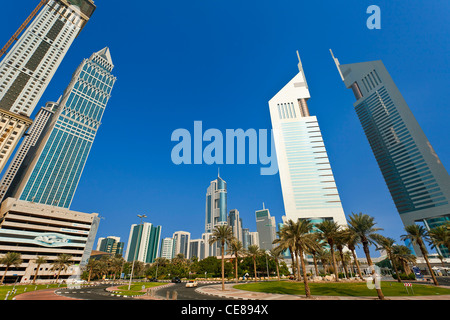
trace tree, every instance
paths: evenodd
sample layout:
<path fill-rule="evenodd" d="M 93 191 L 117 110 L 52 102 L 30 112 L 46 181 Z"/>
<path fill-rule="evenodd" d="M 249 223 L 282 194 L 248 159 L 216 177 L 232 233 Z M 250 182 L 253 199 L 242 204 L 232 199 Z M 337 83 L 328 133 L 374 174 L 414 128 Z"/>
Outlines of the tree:
<path fill-rule="evenodd" d="M 5 265 L 6 267 L 5 271 L 0 282 L 0 284 L 3 284 L 4 279 L 8 270 L 11 266 L 18 267 L 19 267 L 22 262 L 21 255 L 20 253 L 14 252 L 8 252 L 0 259 L 0 263 L 1 265 Z"/>
<path fill-rule="evenodd" d="M 71 263 L 70 262 L 71 258 L 72 260 L 72 256 L 68 254 L 60 254 L 62 255 L 58 255 L 57 258 L 53 264 L 51 270 L 58 270 L 57 277 L 56 281 L 58 282 L 61 271 L 66 271 L 69 267 Z"/>
<path fill-rule="evenodd" d="M 414 225 L 405 226 L 406 235 L 402 235 L 401 238 L 403 241 L 407 239 L 411 241 L 415 245 L 419 246 L 421 252 L 426 262 L 428 268 L 434 283 L 437 287 L 439 285 L 428 259 L 428 253 L 424 243 L 425 240 L 429 240 L 428 234 L 424 227 L 416 224 L 412 224 Z"/>
<path fill-rule="evenodd" d="M 398 260 L 402 267 L 404 272 L 408 275 L 412 272 L 409 267 L 407 263 L 415 263 L 416 259 L 416 256 L 412 254 L 410 249 L 404 245 L 395 245 L 393 249 L 393 253 L 397 260 Z"/>
<path fill-rule="evenodd" d="M 111 273 L 112 271 L 114 275 L 113 280 L 115 280 L 116 279 L 116 275 L 120 272 L 123 266 L 124 262 L 124 261 L 123 257 L 119 256 L 116 256 L 112 258 L 110 262 L 110 267 Z"/>
<path fill-rule="evenodd" d="M 245 251 L 242 242 L 235 238 L 231 241 L 229 252 L 230 253 L 235 257 L 235 281 L 237 284 L 238 280 L 238 261 L 242 253 L 242 255 L 243 255 Z"/>
<path fill-rule="evenodd" d="M 211 245 L 215 243 L 220 243 L 221 248 L 222 268 L 222 291 L 224 291 L 225 290 L 224 279 L 225 278 L 224 273 L 224 260 L 225 244 L 229 245 L 231 242 L 233 238 L 233 232 L 231 226 L 227 225 L 220 225 L 218 226 L 217 226 L 213 229 L 211 239 L 210 237 L 209 244 Z"/>
<path fill-rule="evenodd" d="M 356 247 L 359 241 L 358 235 L 357 234 L 354 230 L 347 228 L 348 233 L 347 244 L 347 248 L 351 251 L 353 258 L 354 261 L 357 268 L 358 274 L 361 280 L 364 280 L 359 264 L 358 260 L 356 256 Z"/>
<path fill-rule="evenodd" d="M 276 269 L 278 281 L 280 281 L 279 261 L 282 257 L 282 252 L 275 248 L 269 251 L 269 256 L 274 260 L 276 265 Z"/>
<path fill-rule="evenodd" d="M 261 251 L 257 245 L 250 245 L 247 250 L 247 253 L 252 259 L 254 267 L 254 270 L 255 282 L 257 282 L 257 274 L 256 263 L 256 259 L 261 253 Z"/>
<path fill-rule="evenodd" d="M 377 235 L 376 238 L 376 242 L 377 242 L 379 246 L 376 250 L 382 250 L 386 251 L 387 256 L 391 263 L 397 276 L 397 281 L 401 283 L 400 275 L 397 268 L 396 261 L 395 253 L 394 249 L 395 245 L 395 240 L 391 238 L 382 236 L 383 235 Z"/>
<path fill-rule="evenodd" d="M 346 260 L 344 256 L 344 248 L 350 236 L 349 232 L 345 229 L 338 229 L 338 231 L 335 238 L 335 244 L 340 256 L 340 260 L 341 262 L 347 279 L 349 278 L 349 274 L 347 269 Z"/>
<path fill-rule="evenodd" d="M 430 244 L 432 249 L 433 249 L 439 246 L 443 246 L 446 247 L 450 252 L 450 223 L 449 223 L 442 225 L 432 228 L 428 233 L 430 239 L 429 244 Z"/>
<path fill-rule="evenodd" d="M 348 222 L 349 224 L 349 228 L 353 230 L 353 232 L 357 234 L 359 240 L 363 246 L 363 249 L 369 266 L 372 270 L 373 275 L 375 276 L 375 269 L 374 265 L 370 256 L 369 245 L 374 242 L 377 232 L 384 229 L 379 228 L 375 228 L 376 222 L 375 224 L 374 218 L 366 214 L 361 213 L 357 214 L 352 213 L 349 217 Z M 377 293 L 379 300 L 384 300 L 384 296 L 381 288 L 376 288 Z"/>
<path fill-rule="evenodd" d="M 35 274 L 33 280 L 33 284 L 35 283 L 38 275 L 38 271 L 39 271 L 41 265 L 47 263 L 47 261 L 45 257 L 41 256 L 37 256 L 35 260 L 34 261 L 37 265 Z"/>
<path fill-rule="evenodd" d="M 321 239 L 328 243 L 330 250 L 333 265 L 335 276 L 335 282 L 339 281 L 338 271 L 335 254 L 334 248 L 335 246 L 335 239 L 337 238 L 339 229 L 339 225 L 335 222 L 330 220 L 326 220 L 316 225 L 317 229 L 322 233 L 320 233 Z"/>
<path fill-rule="evenodd" d="M 90 282 L 92 278 L 98 276 L 101 271 L 100 264 L 99 260 L 92 258 L 90 260 L 89 258 L 87 265 L 86 263 L 85 269 L 88 270 L 88 280 L 87 278 L 88 283 Z"/>
<path fill-rule="evenodd" d="M 277 233 L 279 237 L 273 241 L 273 244 L 276 244 L 279 251 L 289 250 L 291 258 L 292 273 L 295 275 L 297 271 L 297 278 L 300 279 L 300 271 L 298 267 L 298 258 L 296 254 L 297 251 L 295 245 L 296 245 L 294 236 L 295 230 L 295 224 L 292 220 L 288 220 L 281 228 Z"/>
<path fill-rule="evenodd" d="M 319 247 L 316 241 L 316 236 L 311 233 L 314 226 L 309 219 L 300 219 L 295 223 L 296 227 L 295 236 L 296 247 L 298 251 L 298 256 L 300 260 L 303 273 L 303 279 L 305 290 L 305 294 L 307 298 L 311 298 L 311 294 L 308 282 L 308 279 L 306 271 L 306 266 L 304 257 L 306 252 L 310 251 L 312 249 L 317 250 Z"/>

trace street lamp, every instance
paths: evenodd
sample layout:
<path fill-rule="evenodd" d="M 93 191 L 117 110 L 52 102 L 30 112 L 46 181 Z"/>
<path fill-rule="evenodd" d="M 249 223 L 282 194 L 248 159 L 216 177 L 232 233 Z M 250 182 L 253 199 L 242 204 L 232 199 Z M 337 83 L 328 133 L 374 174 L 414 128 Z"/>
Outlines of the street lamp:
<path fill-rule="evenodd" d="M 136 258 L 137 251 L 137 247 L 136 245 L 135 252 L 132 267 L 130 277 L 128 289 L 129 291 L 131 287 L 132 278 L 134 269 L 134 266 Z M 145 215 L 137 215 L 140 219 L 140 224 L 138 225 L 142 225 L 142 222 L 143 218 L 147 218 L 147 216 Z M 136 239 L 140 240 L 140 236 Z"/>

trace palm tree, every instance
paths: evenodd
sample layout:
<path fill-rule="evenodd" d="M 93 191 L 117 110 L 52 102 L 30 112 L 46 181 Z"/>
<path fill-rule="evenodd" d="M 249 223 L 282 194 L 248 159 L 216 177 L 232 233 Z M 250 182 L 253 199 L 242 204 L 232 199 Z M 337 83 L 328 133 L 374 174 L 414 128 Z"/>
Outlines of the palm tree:
<path fill-rule="evenodd" d="M 238 280 L 238 261 L 241 254 L 244 254 L 244 248 L 242 242 L 235 238 L 231 241 L 229 251 L 232 255 L 236 256 L 235 257 L 235 281 L 237 284 Z"/>
<path fill-rule="evenodd" d="M 114 275 L 113 280 L 117 279 L 116 278 L 117 273 L 119 273 L 123 265 L 124 261 L 124 259 L 123 258 L 119 256 L 116 256 L 112 258 L 110 262 L 110 268 Z"/>
<path fill-rule="evenodd" d="M 345 229 L 339 229 L 335 238 L 335 244 L 340 256 L 340 260 L 341 262 L 347 279 L 349 278 L 349 274 L 347 269 L 346 260 L 344 256 L 344 248 L 350 236 L 349 232 Z"/>
<path fill-rule="evenodd" d="M 361 280 L 364 280 L 359 264 L 358 260 L 356 256 L 356 247 L 359 241 L 358 235 L 354 232 L 354 230 L 347 228 L 348 233 L 349 237 L 347 239 L 347 244 L 346 242 L 347 248 L 351 251 L 353 258 L 353 259 L 357 268 L 358 274 Z"/>
<path fill-rule="evenodd" d="M 439 246 L 443 246 L 446 247 L 450 252 L 450 223 L 446 223 L 448 224 L 441 225 L 431 229 L 428 233 L 430 239 L 429 244 L 430 244 L 432 249 L 433 249 Z"/>
<path fill-rule="evenodd" d="M 41 265 L 47 263 L 47 261 L 45 257 L 41 256 L 37 256 L 35 260 L 34 261 L 37 265 L 35 274 L 32 283 L 34 284 L 36 280 L 38 275 L 38 271 L 39 271 Z"/>
<path fill-rule="evenodd" d="M 366 214 L 361 213 L 357 214 L 352 213 L 349 218 L 348 223 L 349 223 L 349 227 L 353 232 L 357 234 L 359 240 L 363 246 L 363 249 L 366 256 L 368 265 L 372 269 L 372 273 L 375 274 L 375 270 L 374 265 L 371 259 L 369 249 L 369 245 L 374 242 L 374 237 L 376 237 L 377 232 L 384 229 L 379 228 L 375 228 L 376 223 L 374 220 L 374 218 Z M 384 300 L 384 296 L 381 288 L 376 288 L 377 293 L 379 300 Z"/>
<path fill-rule="evenodd" d="M 89 270 L 88 275 L 88 283 L 90 283 L 91 279 L 100 273 L 100 264 L 99 260 L 92 258 L 91 257 L 85 267 L 86 270 Z"/>
<path fill-rule="evenodd" d="M 295 241 L 294 237 L 292 236 L 294 227 L 292 220 L 290 220 L 285 224 L 283 225 L 277 233 L 278 238 L 273 241 L 273 245 L 274 244 L 278 245 L 276 247 L 278 251 L 282 252 L 288 249 L 290 254 L 291 260 L 292 272 L 295 276 L 296 271 L 295 262 L 296 258 Z"/>
<path fill-rule="evenodd" d="M 305 294 L 307 298 L 311 298 L 311 294 L 308 282 L 308 279 L 306 271 L 306 266 L 304 257 L 306 252 L 310 251 L 311 249 L 318 250 L 319 248 L 317 241 L 316 243 L 317 236 L 311 233 L 314 227 L 313 223 L 308 219 L 299 219 L 296 224 L 295 235 L 296 247 L 298 251 L 298 256 L 300 260 L 303 273 L 303 279 L 305 290 Z"/>
<path fill-rule="evenodd" d="M 318 252 L 321 250 L 320 239 L 320 238 L 319 234 L 315 233 L 312 233 L 313 240 L 318 244 L 313 247 L 309 247 L 307 251 L 312 257 L 315 270 L 315 275 L 318 276 L 319 274 L 317 259 Z"/>
<path fill-rule="evenodd" d="M 325 274 L 327 274 L 329 270 L 329 266 L 330 260 L 331 255 L 328 250 L 326 250 L 322 245 L 316 253 L 318 258 L 322 264 L 324 271 Z M 320 246 L 320 243 L 319 244 Z"/>
<path fill-rule="evenodd" d="M 404 245 L 395 245 L 393 249 L 393 253 L 394 255 L 401 264 L 405 273 L 408 275 L 412 272 L 411 271 L 408 265 L 408 263 L 415 263 L 416 259 L 416 255 L 412 254 L 410 249 Z"/>
<path fill-rule="evenodd" d="M 6 267 L 5 271 L 0 282 L 0 284 L 3 284 L 4 279 L 9 268 L 9 267 L 13 266 L 15 267 L 19 267 L 22 262 L 21 255 L 20 253 L 12 252 L 8 252 L 0 259 L 0 263 L 1 265 L 5 265 Z"/>
<path fill-rule="evenodd" d="M 329 244 L 333 266 L 335 275 L 335 281 L 337 282 L 339 281 L 338 272 L 334 248 L 335 244 L 335 238 L 336 238 L 338 234 L 339 226 L 336 222 L 330 220 L 326 220 L 316 225 L 317 229 L 322 233 L 318 234 L 322 237 L 320 238 Z"/>
<path fill-rule="evenodd" d="M 55 262 L 53 262 L 53 266 L 52 266 L 51 270 L 58 270 L 58 272 L 56 282 L 58 282 L 61 271 L 63 271 L 67 270 L 71 263 L 70 262 L 71 258 L 72 260 L 72 256 L 68 254 L 62 254 L 58 256 Z"/>
<path fill-rule="evenodd" d="M 256 258 L 261 255 L 261 251 L 257 245 L 250 245 L 247 250 L 247 254 L 252 257 L 254 268 L 255 282 L 257 282 L 257 275 L 256 262 Z"/>
<path fill-rule="evenodd" d="M 387 256 L 391 263 L 394 269 L 395 273 L 397 277 L 397 281 L 401 283 L 400 275 L 397 268 L 395 252 L 394 250 L 395 244 L 395 240 L 389 237 L 385 237 L 381 235 L 377 235 L 376 238 L 376 242 L 377 242 L 379 246 L 376 250 L 382 250 L 386 251 Z"/>
<path fill-rule="evenodd" d="M 428 253 L 423 240 L 429 240 L 429 237 L 425 228 L 422 226 L 415 224 L 404 227 L 407 235 L 402 235 L 401 238 L 403 241 L 407 239 L 411 241 L 415 245 L 419 246 L 421 252 L 426 262 L 428 268 L 434 283 L 437 287 L 439 285 L 428 259 Z"/>
<path fill-rule="evenodd" d="M 280 281 L 279 264 L 279 260 L 282 259 L 282 251 L 278 250 L 276 249 L 278 248 L 273 248 L 273 249 L 269 251 L 269 256 L 274 260 L 276 265 L 276 269 L 278 281 Z"/>
<path fill-rule="evenodd" d="M 221 247 L 222 265 L 222 288 L 223 292 L 225 290 L 224 281 L 225 276 L 224 273 L 224 262 L 225 244 L 229 245 L 231 242 L 233 238 L 233 232 L 231 226 L 227 225 L 219 225 L 214 228 L 209 243 L 211 245 L 215 243 L 220 243 Z"/>

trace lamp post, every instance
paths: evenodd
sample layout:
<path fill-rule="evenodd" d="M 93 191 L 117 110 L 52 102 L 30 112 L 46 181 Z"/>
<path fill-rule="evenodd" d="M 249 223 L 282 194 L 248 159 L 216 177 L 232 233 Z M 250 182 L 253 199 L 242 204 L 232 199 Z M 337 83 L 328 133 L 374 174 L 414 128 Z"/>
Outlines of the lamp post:
<path fill-rule="evenodd" d="M 129 283 L 128 290 L 130 290 L 131 286 L 132 279 L 133 275 L 135 261 L 136 259 L 136 255 L 138 250 L 137 249 L 137 242 L 140 241 L 140 236 L 136 238 L 139 240 L 137 240 L 136 245 L 134 257 L 131 271 Z M 145 215 L 137 215 L 140 219 L 141 220 L 139 226 L 143 225 L 142 224 L 142 219 L 148 217 Z"/>

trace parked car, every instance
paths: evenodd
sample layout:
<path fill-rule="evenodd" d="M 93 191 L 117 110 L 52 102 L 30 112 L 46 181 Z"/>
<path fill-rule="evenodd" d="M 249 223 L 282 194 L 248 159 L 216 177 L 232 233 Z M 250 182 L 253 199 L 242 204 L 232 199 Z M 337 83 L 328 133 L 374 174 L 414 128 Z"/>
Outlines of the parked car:
<path fill-rule="evenodd" d="M 172 283 L 181 283 L 181 279 L 177 277 L 175 277 L 172 279 Z"/>
<path fill-rule="evenodd" d="M 191 280 L 186 283 L 186 288 L 193 287 L 197 287 L 198 285 L 197 281 L 193 280 Z"/>
<path fill-rule="evenodd" d="M 156 278 L 150 278 L 149 281 L 152 282 L 158 282 L 158 279 Z"/>

